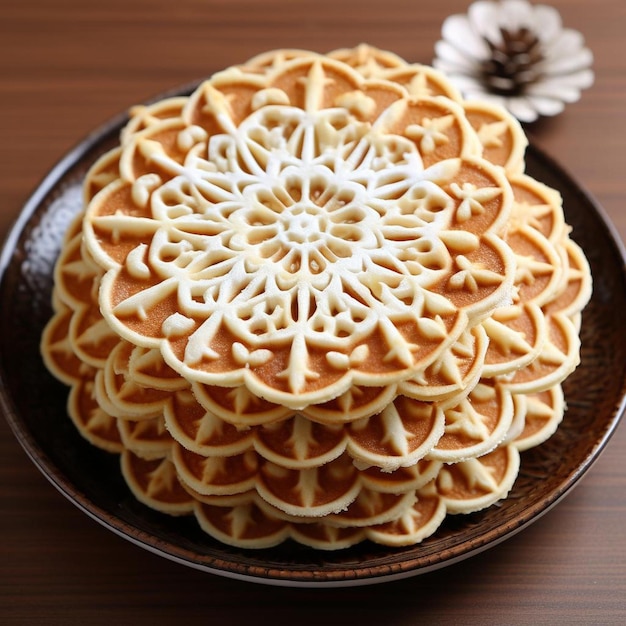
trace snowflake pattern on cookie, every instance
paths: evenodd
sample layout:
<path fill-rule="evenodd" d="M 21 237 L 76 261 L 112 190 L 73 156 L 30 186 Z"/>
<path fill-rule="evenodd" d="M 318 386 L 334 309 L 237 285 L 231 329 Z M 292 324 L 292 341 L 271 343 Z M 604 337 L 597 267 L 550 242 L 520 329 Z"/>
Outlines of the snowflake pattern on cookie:
<path fill-rule="evenodd" d="M 295 59 L 263 77 L 227 72 L 201 85 L 176 118 L 156 120 L 127 138 L 120 157 L 120 175 L 92 199 L 83 224 L 88 252 L 105 271 L 100 292 L 100 308 L 108 324 L 123 338 L 144 348 L 159 348 L 168 364 L 189 380 L 225 386 L 246 385 L 254 394 L 296 409 L 335 398 L 355 384 L 393 384 L 413 377 L 433 362 L 474 320 L 510 297 L 515 258 L 500 236 L 513 201 L 510 186 L 500 170 L 481 158 L 479 147 L 457 104 L 411 97 L 394 83 L 365 81 L 346 66 L 329 59 Z M 244 82 L 247 107 L 233 105 L 235 95 L 241 101 Z"/>

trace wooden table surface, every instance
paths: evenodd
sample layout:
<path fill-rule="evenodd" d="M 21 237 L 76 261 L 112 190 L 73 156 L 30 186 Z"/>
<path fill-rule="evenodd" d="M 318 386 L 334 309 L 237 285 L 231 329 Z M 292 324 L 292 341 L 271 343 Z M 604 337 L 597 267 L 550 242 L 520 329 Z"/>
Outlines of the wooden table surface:
<path fill-rule="evenodd" d="M 520 534 L 471 559 L 422 576 L 376 586 L 335 589 L 283 589 L 230 580 L 194 570 L 153 555 L 107 531 L 64 499 L 31 464 L 4 421 L 0 418 L 0 624 L 202 623 L 219 624 L 270 623 L 329 624 L 504 623 L 624 623 L 626 604 L 626 426 L 621 426 L 582 483 L 560 504 Z M 409 60 L 429 62 L 445 16 L 467 10 L 465 0 L 385 0 L 380 2 L 331 0 L 308 2 L 233 0 L 109 0 L 95 3 L 82 0 L 2 0 L 0 7 L 0 234 L 4 234 L 41 178 L 63 154 L 97 126 L 133 104 L 274 47 L 298 47 L 324 51 L 365 42 L 393 50 Z M 596 84 L 562 114 L 529 128 L 536 138 L 606 209 L 623 240 L 626 236 L 626 179 L 624 175 L 626 144 L 626 6 L 623 0 L 551 0 L 567 26 L 582 31 L 595 56 Z"/>

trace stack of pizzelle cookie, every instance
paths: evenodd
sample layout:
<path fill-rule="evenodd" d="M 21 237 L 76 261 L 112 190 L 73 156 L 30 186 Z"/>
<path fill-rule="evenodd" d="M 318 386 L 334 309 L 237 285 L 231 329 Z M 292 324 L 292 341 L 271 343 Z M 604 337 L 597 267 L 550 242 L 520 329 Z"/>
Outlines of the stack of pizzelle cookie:
<path fill-rule="evenodd" d="M 436 531 L 447 514 L 472 513 L 507 497 L 519 470 L 519 452 L 542 443 L 555 431 L 565 412 L 561 384 L 578 364 L 581 311 L 591 295 L 591 277 L 583 252 L 570 238 L 558 193 L 523 173 L 526 139 L 518 124 L 506 112 L 483 103 L 464 101 L 441 73 L 368 46 L 323 55 L 294 49 L 271 52 L 212 76 L 190 95 L 135 108 L 116 148 L 95 162 L 84 183 L 84 209 L 69 229 L 56 267 L 52 317 L 42 337 L 42 354 L 51 373 L 70 386 L 69 413 L 80 433 L 97 447 L 120 454 L 123 475 L 136 498 L 170 515 L 194 514 L 205 532 L 225 543 L 246 548 L 272 547 L 288 538 L 321 549 L 342 549 L 365 539 L 391 546 L 413 545 Z"/>

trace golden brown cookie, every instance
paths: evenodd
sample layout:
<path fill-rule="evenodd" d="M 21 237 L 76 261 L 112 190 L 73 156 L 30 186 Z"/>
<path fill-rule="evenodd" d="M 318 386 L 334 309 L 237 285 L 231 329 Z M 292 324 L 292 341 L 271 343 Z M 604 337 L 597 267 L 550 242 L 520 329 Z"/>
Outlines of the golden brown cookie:
<path fill-rule="evenodd" d="M 133 133 L 122 147 L 119 176 L 90 202 L 83 230 L 89 252 L 106 273 L 99 292 L 99 306 L 109 326 L 129 342 L 147 348 L 159 348 L 168 364 L 187 379 L 211 385 L 245 385 L 253 394 L 296 410 L 333 399 L 355 385 L 390 385 L 409 379 L 429 365 L 478 317 L 487 315 L 510 291 L 515 263 L 501 237 L 512 200 L 511 188 L 501 171 L 482 158 L 475 139 L 456 102 L 428 98 L 412 99 L 396 83 L 366 80 L 344 64 L 317 56 L 291 60 L 263 76 L 228 71 L 201 85 L 189 99 L 179 118 L 169 118 Z"/>

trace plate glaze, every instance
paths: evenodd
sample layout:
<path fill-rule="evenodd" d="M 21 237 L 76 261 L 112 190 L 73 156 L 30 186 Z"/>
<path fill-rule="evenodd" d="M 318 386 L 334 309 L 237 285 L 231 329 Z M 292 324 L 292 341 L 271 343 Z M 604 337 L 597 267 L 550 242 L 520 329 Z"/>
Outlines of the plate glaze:
<path fill-rule="evenodd" d="M 40 471 L 76 506 L 111 530 L 143 548 L 186 565 L 215 574 L 261 583 L 289 586 L 334 586 L 371 584 L 424 573 L 459 561 L 501 542 L 533 522 L 569 492 L 592 465 L 608 441 L 624 411 L 626 390 L 626 337 L 621 316 L 626 307 L 625 255 L 623 247 L 599 206 L 551 159 L 532 143 L 526 154 L 527 173 L 562 192 L 567 223 L 573 226 L 572 238 L 582 246 L 590 263 L 594 280 L 594 294 L 583 314 L 581 365 L 564 385 L 568 410 L 558 432 L 543 445 L 523 453 L 520 474 L 508 498 L 481 512 L 468 515 L 448 516 L 436 533 L 417 546 L 392 549 L 367 542 L 337 552 L 321 552 L 289 542 L 275 548 L 256 551 L 231 548 L 212 539 L 201 530 L 193 517 L 174 518 L 145 507 L 132 496 L 120 474 L 118 457 L 99 450 L 81 438 L 65 412 L 68 389 L 46 371 L 39 353 L 39 336 L 51 313 L 52 272 L 66 227 L 82 205 L 81 182 L 88 168 L 98 156 L 115 145 L 126 118 L 121 116 L 85 139 L 48 174 L 25 206 L 7 238 L 0 259 L 0 405 L 17 439 Z"/>

